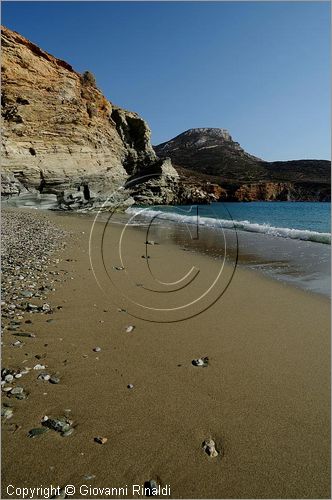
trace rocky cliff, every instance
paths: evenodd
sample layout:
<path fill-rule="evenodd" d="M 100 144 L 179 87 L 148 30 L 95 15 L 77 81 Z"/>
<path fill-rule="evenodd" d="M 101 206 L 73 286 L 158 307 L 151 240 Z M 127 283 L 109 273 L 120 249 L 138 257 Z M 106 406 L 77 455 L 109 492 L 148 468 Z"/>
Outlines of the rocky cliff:
<path fill-rule="evenodd" d="M 172 194 L 169 186 L 175 185 L 178 175 L 169 161 L 159 161 L 150 143 L 150 130 L 145 121 L 137 114 L 120 108 L 109 102 L 97 87 L 94 77 L 90 72 L 79 74 L 67 63 L 50 55 L 19 34 L 2 26 L 2 194 L 6 197 L 20 195 L 52 198 L 55 205 L 64 208 L 101 205 L 116 189 L 136 175 L 135 193 L 140 192 L 137 185 L 141 185 L 141 192 L 146 194 L 145 185 L 138 180 L 148 172 L 153 178 L 158 199 L 165 200 Z M 133 202 L 130 187 L 133 183 L 128 183 L 128 189 L 117 192 L 113 197 L 116 201 L 123 198 Z M 158 179 L 162 179 L 158 190 Z"/>
<path fill-rule="evenodd" d="M 200 183 L 203 189 L 213 190 L 217 199 L 233 201 L 284 200 L 329 201 L 331 196 L 330 191 L 330 162 L 323 160 L 304 160 L 272 162 L 267 162 L 248 153 L 236 142 L 232 138 L 226 129 L 198 128 L 188 130 L 169 141 L 155 147 L 156 154 L 161 157 L 168 156 L 179 173 L 182 182 Z"/>
<path fill-rule="evenodd" d="M 268 163 L 244 151 L 225 129 L 192 129 L 153 149 L 150 140 L 150 130 L 146 122 L 137 114 L 123 109 L 108 101 L 98 88 L 94 76 L 88 71 L 81 75 L 67 63 L 47 53 L 19 34 L 2 26 L 2 179 L 1 194 L 17 204 L 45 204 L 50 207 L 68 209 L 110 207 L 135 203 L 157 204 L 205 203 L 216 200 L 256 200 L 260 199 L 279 200 L 296 199 L 325 200 L 330 199 L 330 162 L 310 160 Z"/>

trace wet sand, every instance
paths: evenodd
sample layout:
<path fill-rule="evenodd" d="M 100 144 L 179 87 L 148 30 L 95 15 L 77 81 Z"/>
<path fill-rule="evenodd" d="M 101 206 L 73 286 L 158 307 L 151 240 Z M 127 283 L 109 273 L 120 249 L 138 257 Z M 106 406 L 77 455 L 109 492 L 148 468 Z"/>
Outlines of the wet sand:
<path fill-rule="evenodd" d="M 97 285 L 89 258 L 89 237 L 91 221 L 83 217 L 71 217 L 50 213 L 49 218 L 73 234 L 66 249 L 56 255 L 61 261 L 51 269 L 67 271 L 69 279 L 48 295 L 48 301 L 57 311 L 53 314 L 24 314 L 34 323 L 25 325 L 23 330 L 35 333 L 37 338 L 27 338 L 22 348 L 11 348 L 11 331 L 4 332 L 3 365 L 12 367 L 33 366 L 39 362 L 34 355 L 45 353 L 44 361 L 50 371 L 58 371 L 61 381 L 56 385 L 37 380 L 38 372 L 32 371 L 19 381 L 30 394 L 26 400 L 13 402 L 14 416 L 2 424 L 2 498 L 12 498 L 6 492 L 7 486 L 23 487 L 75 485 L 76 494 L 70 498 L 108 498 L 103 494 L 92 496 L 81 485 L 97 488 L 128 486 L 128 497 L 132 498 L 132 485 L 154 479 L 162 485 L 170 485 L 171 498 L 330 498 L 330 332 L 328 299 L 266 278 L 258 273 L 238 267 L 228 288 L 218 301 L 204 312 L 184 321 L 165 323 L 155 323 L 161 313 L 145 310 L 120 297 L 120 291 L 136 301 L 151 300 L 151 305 L 173 308 L 187 298 L 192 301 L 200 289 L 205 290 L 220 268 L 220 261 L 207 256 L 184 251 L 170 243 L 148 247 L 151 268 L 160 281 L 174 281 L 192 266 L 201 271 L 199 284 L 185 287 L 174 300 L 172 292 L 161 296 L 162 284 L 151 296 L 146 290 L 150 285 L 146 267 L 144 234 L 135 228 L 125 232 L 124 241 L 126 271 L 116 271 L 112 266 L 120 266 L 113 243 L 118 240 L 122 225 L 114 225 L 104 240 L 107 276 L 99 255 L 104 225 L 96 225 L 91 247 L 95 271 L 104 291 Z M 65 439 L 53 430 L 33 440 L 27 437 L 28 430 L 39 426 L 42 416 L 60 417 L 67 409 L 76 426 L 74 433 Z M 202 449 L 204 438 L 214 438 L 220 454 L 217 458 L 208 457 Z M 193 367 L 192 359 L 209 356 L 209 367 Z M 183 309 L 176 312 L 162 313 L 163 319 L 183 319 Z M 226 262 L 224 282 L 212 298 L 216 297 L 231 275 L 231 264 Z M 198 313 L 202 304 L 209 306 L 210 297 L 205 297 L 189 310 Z M 96 436 L 104 436 L 109 439 L 104 446 L 93 441 Z M 146 319 L 133 317 L 117 308 L 123 308 Z M 127 325 L 135 325 L 133 333 L 124 332 Z M 94 475 L 92 480 L 83 479 L 87 475 Z M 14 423 L 21 427 L 13 433 Z M 101 347 L 100 353 L 92 350 L 97 346 Z"/>

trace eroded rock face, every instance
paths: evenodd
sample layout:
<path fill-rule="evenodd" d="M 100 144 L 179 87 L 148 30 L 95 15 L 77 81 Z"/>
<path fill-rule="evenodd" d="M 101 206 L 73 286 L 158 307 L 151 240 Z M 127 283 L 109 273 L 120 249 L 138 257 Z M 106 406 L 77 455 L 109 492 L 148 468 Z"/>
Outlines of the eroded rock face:
<path fill-rule="evenodd" d="M 260 183 L 245 185 L 247 184 L 242 185 L 235 191 L 234 196 L 236 200 L 241 201 L 256 201 L 260 200 L 275 201 L 289 201 L 291 198 L 291 185 L 286 183 L 273 183 Z"/>
<path fill-rule="evenodd" d="M 124 110 L 111 104 L 96 86 L 93 75 L 87 72 L 82 75 L 78 73 L 68 64 L 48 54 L 16 32 L 2 26 L 2 165 L 3 177 L 2 194 L 8 197 L 22 193 L 55 194 L 60 207 L 75 208 L 91 204 L 96 200 L 100 203 L 127 181 L 128 176 L 142 172 L 147 168 L 151 169 L 158 161 L 150 142 L 150 131 L 145 121 L 135 113 Z M 168 175 L 178 175 L 172 167 L 168 168 Z"/>
<path fill-rule="evenodd" d="M 188 130 L 170 140 L 155 147 L 156 152 L 162 159 L 165 155 L 171 158 L 174 166 L 180 174 L 183 182 L 205 185 L 209 182 L 219 186 L 223 191 L 216 194 L 217 199 L 225 199 L 231 201 L 282 200 L 330 201 L 330 162 L 325 160 L 299 160 L 272 162 L 267 162 L 247 153 L 238 142 L 234 141 L 226 129 L 199 128 Z"/>

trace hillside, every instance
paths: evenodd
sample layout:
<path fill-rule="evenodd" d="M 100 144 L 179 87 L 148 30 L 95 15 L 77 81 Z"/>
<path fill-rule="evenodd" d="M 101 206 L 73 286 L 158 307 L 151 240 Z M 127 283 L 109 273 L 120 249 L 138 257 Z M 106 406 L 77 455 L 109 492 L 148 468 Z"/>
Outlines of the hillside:
<path fill-rule="evenodd" d="M 125 110 L 108 101 L 98 88 L 94 76 L 88 71 L 82 74 L 75 71 L 70 64 L 49 54 L 19 34 L 2 26 L 2 105 L 1 109 L 2 127 L 2 177 L 1 195 L 12 202 L 18 197 L 21 204 L 26 198 L 30 204 L 38 204 L 46 197 L 54 207 L 66 209 L 89 208 L 98 208 L 106 202 L 109 207 L 121 203 L 180 203 L 204 198 L 205 194 L 183 187 L 178 181 L 178 175 L 169 160 L 159 161 L 150 143 L 150 130 L 146 122 L 136 113 Z"/>
<path fill-rule="evenodd" d="M 325 201 L 330 199 L 330 183 L 331 177 L 330 162 L 325 160 L 302 160 L 267 162 L 248 153 L 236 142 L 232 138 L 227 130 L 211 128 L 199 128 L 189 130 L 166 142 L 154 147 L 155 151 L 160 158 L 170 157 L 174 165 L 184 180 L 189 178 L 198 182 L 210 182 L 224 189 L 223 199 L 236 200 L 248 200 L 263 199 Z"/>

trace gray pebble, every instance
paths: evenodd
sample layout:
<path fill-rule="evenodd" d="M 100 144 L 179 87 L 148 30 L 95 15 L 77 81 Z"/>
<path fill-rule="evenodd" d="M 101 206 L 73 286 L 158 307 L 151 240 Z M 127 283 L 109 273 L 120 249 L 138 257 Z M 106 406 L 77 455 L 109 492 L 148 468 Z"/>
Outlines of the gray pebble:
<path fill-rule="evenodd" d="M 56 376 L 52 375 L 49 379 L 49 382 L 53 384 L 59 384 L 60 382 L 60 378 L 59 378 Z"/>
<path fill-rule="evenodd" d="M 31 429 L 28 433 L 28 437 L 33 438 L 39 437 L 40 436 L 44 434 L 48 431 L 48 428 L 44 427 L 40 427 L 42 428 L 35 428 Z"/>
<path fill-rule="evenodd" d="M 19 387 L 14 387 L 11 392 L 11 394 L 15 395 L 22 394 L 24 390 L 23 387 L 21 387 L 17 386 Z"/>

